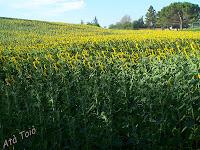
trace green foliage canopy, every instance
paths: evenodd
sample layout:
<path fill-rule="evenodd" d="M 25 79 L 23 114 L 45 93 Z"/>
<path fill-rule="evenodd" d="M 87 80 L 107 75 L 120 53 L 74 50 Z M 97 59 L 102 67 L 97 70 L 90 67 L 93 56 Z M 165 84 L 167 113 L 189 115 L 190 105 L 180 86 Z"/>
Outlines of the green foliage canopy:
<path fill-rule="evenodd" d="M 143 19 L 143 17 L 139 18 L 138 20 L 134 20 L 132 23 L 131 20 L 130 16 L 125 15 L 127 16 L 122 17 L 121 21 L 116 23 L 117 24 L 112 24 L 108 27 L 111 29 L 136 29 L 143 28 L 145 27 Z"/>
<path fill-rule="evenodd" d="M 176 26 L 177 28 L 177 26 L 181 29 L 183 29 L 183 27 L 188 27 L 190 23 L 191 23 L 198 20 L 199 18 L 200 11 L 200 7 L 198 5 L 187 2 L 175 2 L 177 3 L 173 3 L 168 6 L 164 7 L 159 13 L 158 11 L 158 24 L 163 27 Z"/>
<path fill-rule="evenodd" d="M 156 12 L 153 7 L 154 6 L 150 6 L 146 14 L 146 23 L 147 27 L 151 28 L 155 28 L 156 24 L 157 16 Z"/>
<path fill-rule="evenodd" d="M 96 16 L 95 16 L 94 20 L 92 22 L 88 22 L 87 25 L 91 25 L 99 27 L 101 27 Z"/>

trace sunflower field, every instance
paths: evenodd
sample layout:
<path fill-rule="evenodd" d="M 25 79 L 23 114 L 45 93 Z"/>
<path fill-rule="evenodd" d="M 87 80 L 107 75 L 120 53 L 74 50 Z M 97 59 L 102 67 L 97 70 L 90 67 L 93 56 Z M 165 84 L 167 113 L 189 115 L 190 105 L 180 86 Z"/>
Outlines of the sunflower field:
<path fill-rule="evenodd" d="M 147 30 L 128 31 L 104 29 L 92 26 L 14 19 L 0 18 L 0 147 L 5 149 L 48 150 L 76 150 L 81 149 L 86 150 L 129 149 L 200 149 L 200 32 L 184 31 L 169 31 Z M 29 130 L 34 126 L 37 134 L 20 140 L 18 132 Z M 19 137 L 16 143 L 11 142 L 5 148 L 5 141 L 14 135 Z"/>

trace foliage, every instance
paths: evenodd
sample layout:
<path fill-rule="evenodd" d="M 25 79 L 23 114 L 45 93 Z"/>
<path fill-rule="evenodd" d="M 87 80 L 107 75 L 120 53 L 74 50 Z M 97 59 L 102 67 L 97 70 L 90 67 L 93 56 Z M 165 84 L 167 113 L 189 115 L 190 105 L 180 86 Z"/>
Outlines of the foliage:
<path fill-rule="evenodd" d="M 128 15 L 126 15 L 122 17 L 120 21 L 121 24 L 131 23 L 131 17 Z"/>
<path fill-rule="evenodd" d="M 198 5 L 186 2 L 175 2 L 177 3 L 173 3 L 168 6 L 164 7 L 158 14 L 159 18 L 159 24 L 164 27 L 175 26 L 177 26 L 178 25 L 181 30 L 184 27 L 188 27 L 190 23 L 191 23 L 198 20 L 199 18 L 200 11 L 200 7 Z"/>
<path fill-rule="evenodd" d="M 144 25 L 143 17 L 142 17 L 137 20 L 133 21 L 133 29 L 145 28 L 145 23 Z"/>
<path fill-rule="evenodd" d="M 116 24 L 112 24 L 108 27 L 111 29 L 132 29 L 133 28 L 132 25 L 131 21 L 131 17 L 127 15 L 126 15 L 122 17 L 119 23 L 118 21 Z"/>
<path fill-rule="evenodd" d="M 100 25 L 96 16 L 95 16 L 94 20 L 92 22 L 88 22 L 87 25 L 90 25 L 100 27 Z"/>
<path fill-rule="evenodd" d="M 121 20 L 121 21 L 115 24 L 110 25 L 109 28 L 112 29 L 135 29 L 144 28 L 145 26 L 143 19 L 143 17 L 139 18 L 138 20 L 134 20 L 132 23 L 131 20 L 129 16 L 124 16 Z"/>
<path fill-rule="evenodd" d="M 127 22 L 122 24 L 122 23 L 119 22 L 115 24 L 111 24 L 109 27 L 109 29 L 133 29 L 132 24 L 131 22 Z"/>
<path fill-rule="evenodd" d="M 148 28 L 155 28 L 156 26 L 157 16 L 156 12 L 153 7 L 154 6 L 150 6 L 146 14 L 146 24 Z"/>
<path fill-rule="evenodd" d="M 34 125 L 37 130 L 37 135 L 19 142 L 15 145 L 15 149 L 49 150 L 60 149 L 179 149 L 189 148 L 197 149 L 200 145 L 200 100 L 200 45 L 200 32 L 181 31 L 183 32 L 141 30 L 135 31 L 109 30 L 91 26 L 20 20 L 1 18 L 0 23 L 0 115 L 0 144 L 7 138 Z"/>

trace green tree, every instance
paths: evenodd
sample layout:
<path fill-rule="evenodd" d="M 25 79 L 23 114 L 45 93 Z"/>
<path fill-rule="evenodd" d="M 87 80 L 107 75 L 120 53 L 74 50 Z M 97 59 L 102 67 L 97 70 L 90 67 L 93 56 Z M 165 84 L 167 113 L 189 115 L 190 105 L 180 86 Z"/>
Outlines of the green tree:
<path fill-rule="evenodd" d="M 108 27 L 111 29 L 133 29 L 131 19 L 132 18 L 128 15 L 123 16 L 120 21 L 121 22 L 117 22 L 116 24 L 112 24 Z"/>
<path fill-rule="evenodd" d="M 153 7 L 154 6 L 150 6 L 146 14 L 146 23 L 147 27 L 151 28 L 155 28 L 156 26 L 157 16 L 156 12 Z"/>
<path fill-rule="evenodd" d="M 163 8 L 161 10 L 158 14 L 158 20 L 159 24 L 163 27 L 176 26 L 177 28 L 177 26 L 181 29 L 183 29 L 183 27 L 188 27 L 190 23 L 191 23 L 198 20 L 199 18 L 200 11 L 200 7 L 198 5 L 187 2 L 177 2 L 170 4 L 170 5 Z"/>
<path fill-rule="evenodd" d="M 131 17 L 128 15 L 126 15 L 122 17 L 120 21 L 121 24 L 130 23 L 131 23 Z"/>
<path fill-rule="evenodd" d="M 87 25 L 91 25 L 95 26 L 100 27 L 100 25 L 96 16 L 95 16 L 94 20 L 92 22 L 88 22 Z"/>
<path fill-rule="evenodd" d="M 141 28 L 145 28 L 145 26 L 143 16 L 142 17 L 138 19 L 140 29 Z"/>
<path fill-rule="evenodd" d="M 93 24 L 96 26 L 100 27 L 100 25 L 96 16 L 95 17 L 93 21 Z"/>
<path fill-rule="evenodd" d="M 143 17 L 142 17 L 137 20 L 133 21 L 133 29 L 134 29 L 144 28 L 145 27 L 143 19 Z"/>
<path fill-rule="evenodd" d="M 126 15 L 120 20 L 120 22 L 115 23 L 117 24 L 112 24 L 108 27 L 111 29 L 135 29 L 144 28 L 145 26 L 143 19 L 143 17 L 139 18 L 138 20 L 134 20 L 132 23 L 131 20 L 130 16 Z"/>

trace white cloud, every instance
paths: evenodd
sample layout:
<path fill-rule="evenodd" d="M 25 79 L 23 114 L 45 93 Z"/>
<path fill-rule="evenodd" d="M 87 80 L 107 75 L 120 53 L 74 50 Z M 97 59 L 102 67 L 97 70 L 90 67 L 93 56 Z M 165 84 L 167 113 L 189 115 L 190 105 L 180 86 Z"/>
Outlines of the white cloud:
<path fill-rule="evenodd" d="M 58 14 L 59 13 L 63 13 L 67 11 L 72 10 L 81 9 L 84 5 L 84 1 L 82 0 L 78 0 L 80 1 L 74 1 L 62 3 L 61 5 L 56 5 L 58 6 L 54 9 L 53 9 L 48 13 L 53 13 Z"/>
<path fill-rule="evenodd" d="M 35 11 L 40 12 L 42 14 L 55 15 L 66 12 L 71 10 L 75 10 L 83 8 L 85 3 L 84 4 L 84 0 L 29 0 L 23 3 L 16 3 L 11 6 L 16 9 L 23 9 Z"/>

